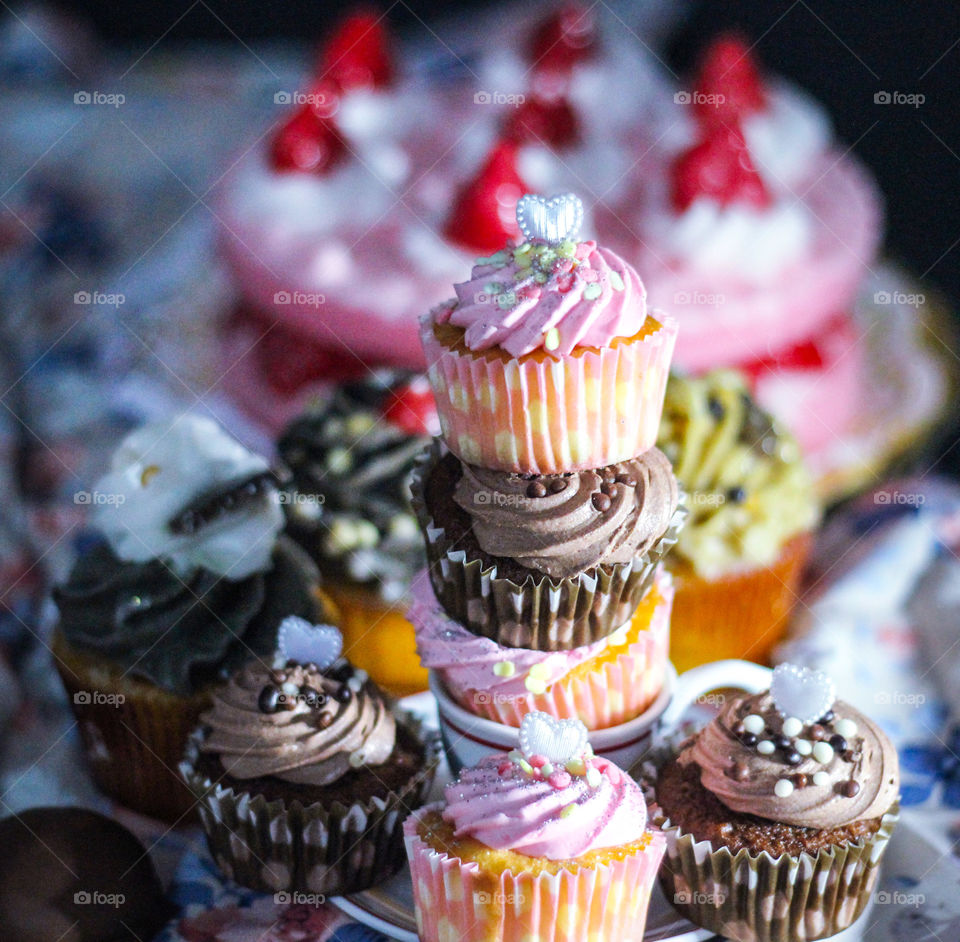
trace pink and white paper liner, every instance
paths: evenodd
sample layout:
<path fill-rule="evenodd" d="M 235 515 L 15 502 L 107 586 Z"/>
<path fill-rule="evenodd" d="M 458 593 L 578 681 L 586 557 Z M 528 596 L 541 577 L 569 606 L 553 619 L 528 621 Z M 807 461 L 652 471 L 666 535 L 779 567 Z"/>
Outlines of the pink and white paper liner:
<path fill-rule="evenodd" d="M 404 824 L 405 841 L 411 869 L 420 942 L 457 942 L 481 938 L 487 942 L 584 942 L 592 940 L 642 940 L 651 891 L 666 846 L 662 833 L 650 831 L 650 842 L 644 850 L 594 867 L 564 868 L 555 874 L 487 873 L 476 863 L 463 861 L 428 846 L 416 832 L 419 821 L 424 813 L 441 808 L 433 804 L 410 816 Z"/>
<path fill-rule="evenodd" d="M 566 356 L 533 356 L 505 360 L 495 355 L 458 353 L 436 339 L 430 314 L 422 319 L 421 334 L 444 437 L 450 449 L 463 461 L 488 468 L 527 473 L 548 473 L 597 468 L 636 457 L 655 445 L 677 328 L 675 320 L 658 312 L 659 330 L 641 340 L 616 340 L 609 348 L 581 348 Z"/>

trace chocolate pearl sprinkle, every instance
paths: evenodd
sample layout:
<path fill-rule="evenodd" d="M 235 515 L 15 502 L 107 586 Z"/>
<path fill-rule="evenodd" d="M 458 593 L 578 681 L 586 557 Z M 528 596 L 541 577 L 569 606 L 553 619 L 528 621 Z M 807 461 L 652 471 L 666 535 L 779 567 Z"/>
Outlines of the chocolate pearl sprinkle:
<path fill-rule="evenodd" d="M 601 492 L 612 499 L 617 496 L 617 485 L 614 483 L 604 483 L 601 487 Z"/>
<path fill-rule="evenodd" d="M 781 734 L 779 734 L 771 738 L 777 748 L 783 750 L 789 750 L 792 742 L 790 738 Z"/>
<path fill-rule="evenodd" d="M 628 487 L 637 487 L 637 480 L 636 476 L 630 473 L 621 473 L 616 476 L 616 482 Z"/>
<path fill-rule="evenodd" d="M 604 513 L 609 510 L 612 504 L 611 498 L 607 494 L 601 493 L 594 493 L 591 499 L 593 507 L 600 513 Z"/>
<path fill-rule="evenodd" d="M 860 792 L 860 786 L 855 780 L 848 780 L 840 785 L 840 793 L 847 798 L 853 798 Z"/>
<path fill-rule="evenodd" d="M 828 710 L 820 720 L 820 724 L 827 725 L 831 723 L 835 718 L 835 712 L 832 710 Z"/>
<path fill-rule="evenodd" d="M 349 687 L 345 684 L 344 684 L 335 690 L 332 697 L 338 702 L 345 705 L 351 701 L 353 694 Z"/>
<path fill-rule="evenodd" d="M 526 493 L 527 497 L 534 498 L 541 498 L 547 495 L 547 489 L 541 481 L 533 481 L 527 486 Z"/>
<path fill-rule="evenodd" d="M 847 750 L 847 742 L 845 738 L 838 734 L 835 734 L 830 737 L 829 741 L 835 752 L 842 753 Z"/>
<path fill-rule="evenodd" d="M 783 758 L 785 763 L 791 766 L 797 766 L 804 760 L 800 753 L 794 750 L 789 750 L 784 753 Z"/>
<path fill-rule="evenodd" d="M 279 690 L 274 685 L 267 685 L 262 688 L 258 697 L 258 708 L 262 713 L 269 714 L 277 712 L 279 700 Z"/>
<path fill-rule="evenodd" d="M 749 767 L 743 763 L 735 760 L 728 773 L 731 778 L 736 781 L 746 781 L 749 777 Z"/>
<path fill-rule="evenodd" d="M 809 783 L 809 776 L 805 773 L 798 773 L 793 776 L 793 781 L 796 788 L 801 789 L 807 787 Z"/>
<path fill-rule="evenodd" d="M 616 474 L 615 470 L 611 468 L 607 468 L 601 473 L 601 477 L 603 484 L 613 484 L 616 480 Z"/>
<path fill-rule="evenodd" d="M 849 763 L 853 763 L 855 760 L 855 753 L 851 750 L 847 749 L 842 755 L 843 760 Z"/>
<path fill-rule="evenodd" d="M 566 489 L 567 485 L 567 481 L 563 478 L 554 478 L 549 485 L 549 493 L 554 494 L 559 493 Z"/>
<path fill-rule="evenodd" d="M 739 737 L 742 744 L 750 749 L 758 743 L 758 737 L 754 734 L 747 732 L 745 732 Z"/>
<path fill-rule="evenodd" d="M 816 724 L 811 727 L 809 731 L 808 738 L 814 741 L 823 741 L 827 736 L 827 732 L 822 725 Z"/>

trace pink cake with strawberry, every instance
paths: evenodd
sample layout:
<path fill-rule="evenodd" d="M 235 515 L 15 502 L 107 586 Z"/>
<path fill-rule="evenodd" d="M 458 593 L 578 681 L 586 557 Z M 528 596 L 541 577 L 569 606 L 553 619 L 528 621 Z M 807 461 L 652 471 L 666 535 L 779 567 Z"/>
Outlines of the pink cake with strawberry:
<path fill-rule="evenodd" d="M 681 325 L 675 363 L 681 369 L 698 373 L 717 366 L 742 368 L 751 379 L 758 399 L 788 425 L 809 452 L 835 441 L 856 411 L 861 369 L 858 329 L 850 318 L 858 288 L 875 260 L 881 233 L 881 211 L 877 189 L 859 162 L 833 145 L 826 121 L 807 97 L 761 78 L 746 46 L 735 37 L 721 37 L 708 49 L 693 91 L 679 92 L 674 100 L 688 106 L 691 121 L 664 137 L 665 143 L 638 163 L 630 212 L 596 213 L 601 235 L 643 272 L 652 303 L 670 308 Z"/>

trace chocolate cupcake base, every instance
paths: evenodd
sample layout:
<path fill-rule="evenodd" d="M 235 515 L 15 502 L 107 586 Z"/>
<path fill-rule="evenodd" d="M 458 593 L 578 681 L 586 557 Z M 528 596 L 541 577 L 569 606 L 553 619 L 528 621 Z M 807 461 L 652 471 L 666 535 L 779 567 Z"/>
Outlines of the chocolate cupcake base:
<path fill-rule="evenodd" d="M 668 844 L 660 876 L 666 898 L 688 919 L 701 927 L 738 942 L 809 942 L 830 937 L 852 925 L 864 911 L 879 877 L 881 860 L 900 813 L 896 804 L 880 819 L 879 826 L 855 829 L 859 839 L 817 847 L 817 841 L 797 830 L 796 840 L 811 848 L 797 853 L 776 853 L 776 842 L 770 843 L 773 851 L 730 848 L 710 840 L 700 840 L 670 819 L 657 800 L 657 785 L 661 772 L 676 756 L 676 748 L 667 746 L 647 756 L 638 772 L 648 801 L 651 823 L 662 829 Z M 735 824 L 730 831 L 735 837 L 739 830 Z"/>
<path fill-rule="evenodd" d="M 401 868 L 405 860 L 403 820 L 426 800 L 440 758 L 437 738 L 424 735 L 420 722 L 406 712 L 397 714 L 398 727 L 423 746 L 424 759 L 405 783 L 384 795 L 363 796 L 336 794 L 329 801 L 315 800 L 294 785 L 287 796 L 274 791 L 265 794 L 223 783 L 224 776 L 214 777 L 199 748 L 204 732 L 201 728 L 191 736 L 179 771 L 199 803 L 199 813 L 211 854 L 225 875 L 239 884 L 263 892 L 295 891 L 308 894 L 335 895 L 362 890 L 385 880 Z"/>
<path fill-rule="evenodd" d="M 456 520 L 443 519 L 437 511 L 436 500 L 448 500 L 454 485 L 443 447 L 437 439 L 420 459 L 411 479 L 412 503 L 425 538 L 429 575 L 437 598 L 449 616 L 477 635 L 487 637 L 501 645 L 543 651 L 566 651 L 602 640 L 630 619 L 653 580 L 657 566 L 676 542 L 688 512 L 681 505 L 674 514 L 666 531 L 649 551 L 625 563 L 603 564 L 571 577 L 558 579 L 524 568 L 513 560 L 489 556 L 480 549 L 471 531 Z M 458 513 L 445 505 L 443 513 Z"/>

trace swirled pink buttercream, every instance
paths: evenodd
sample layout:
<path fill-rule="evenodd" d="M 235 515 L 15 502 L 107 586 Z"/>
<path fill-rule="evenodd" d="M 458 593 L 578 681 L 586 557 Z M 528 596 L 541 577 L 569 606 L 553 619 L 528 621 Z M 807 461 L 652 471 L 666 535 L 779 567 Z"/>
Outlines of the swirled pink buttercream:
<path fill-rule="evenodd" d="M 446 787 L 444 818 L 453 825 L 457 836 L 469 836 L 489 847 L 554 860 L 574 858 L 595 850 L 637 841 L 642 837 L 646 823 L 646 807 L 640 787 L 623 772 L 604 759 L 586 759 L 600 774 L 579 775 L 560 770 L 548 777 L 530 775 L 504 755 L 488 756 L 476 767 L 462 771 L 458 780 Z"/>
<path fill-rule="evenodd" d="M 464 343 L 473 351 L 498 347 L 515 357 L 543 348 L 557 355 L 566 355 L 579 346 L 606 347 L 617 337 L 631 337 L 640 331 L 646 319 L 646 291 L 636 271 L 613 252 L 590 241 L 578 243 L 569 257 L 558 254 L 552 247 L 535 245 L 529 253 L 509 249 L 477 262 L 468 281 L 455 286 L 456 305 L 443 311 L 443 318 L 465 330 Z"/>

